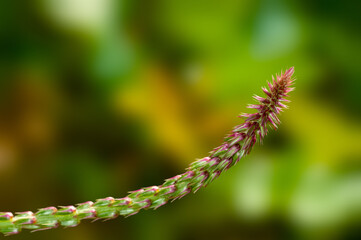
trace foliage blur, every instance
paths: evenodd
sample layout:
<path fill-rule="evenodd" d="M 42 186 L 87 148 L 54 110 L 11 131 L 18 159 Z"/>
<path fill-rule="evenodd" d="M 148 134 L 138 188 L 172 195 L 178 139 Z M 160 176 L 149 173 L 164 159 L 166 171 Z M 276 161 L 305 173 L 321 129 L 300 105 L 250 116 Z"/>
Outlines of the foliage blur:
<path fill-rule="evenodd" d="M 126 219 L 119 218 L 105 223 L 84 222 L 74 229 L 58 229 L 31 234 L 25 231 L 11 239 L 143 239 L 360 239 L 361 205 L 361 65 L 360 1 L 334 0 L 57 0 L 16 1 L 1 0 L 0 8 L 0 210 L 17 212 L 55 205 L 68 205 L 109 196 L 122 197 L 130 190 L 162 183 L 164 179 L 182 172 L 188 164 L 220 144 L 227 131 L 240 122 L 237 114 L 244 112 L 253 94 L 261 94 L 260 87 L 276 73 L 294 65 L 297 73 L 296 91 L 292 93 L 290 108 L 281 115 L 282 124 L 277 132 L 272 131 L 262 146 L 256 146 L 251 154 L 207 188 L 155 211 L 145 211 Z"/>

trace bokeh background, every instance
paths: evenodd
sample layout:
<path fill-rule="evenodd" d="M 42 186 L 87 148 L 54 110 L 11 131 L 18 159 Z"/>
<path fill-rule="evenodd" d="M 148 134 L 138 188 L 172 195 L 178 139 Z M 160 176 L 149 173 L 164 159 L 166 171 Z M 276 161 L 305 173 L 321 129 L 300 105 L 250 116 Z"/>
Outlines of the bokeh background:
<path fill-rule="evenodd" d="M 49 206 L 68 205 L 109 196 L 122 197 L 130 190 L 162 183 L 164 179 L 180 173 L 196 158 L 205 156 L 214 147 L 220 144 L 226 133 L 241 120 L 235 116 L 244 111 L 253 94 L 262 94 L 260 89 L 272 75 L 295 65 L 296 91 L 292 93 L 290 108 L 281 115 L 282 124 L 277 132 L 271 131 L 262 146 L 257 145 L 252 153 L 207 188 L 154 211 L 145 211 L 129 218 L 96 223 L 84 222 L 75 228 L 54 230 L 35 233 L 24 232 L 10 239 L 126 239 L 135 240 L 160 239 L 361 239 L 361 232 L 361 43 L 361 10 L 359 1 L 323 0 L 48 0 L 23 1 L 1 0 L 0 8 L 0 210 L 17 212 Z"/>

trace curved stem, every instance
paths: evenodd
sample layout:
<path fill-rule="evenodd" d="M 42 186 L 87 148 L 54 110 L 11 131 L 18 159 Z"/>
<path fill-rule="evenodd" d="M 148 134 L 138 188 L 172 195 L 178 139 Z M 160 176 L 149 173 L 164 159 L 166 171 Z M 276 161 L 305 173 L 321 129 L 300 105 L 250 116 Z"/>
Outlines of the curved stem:
<path fill-rule="evenodd" d="M 271 125 L 275 130 L 280 122 L 277 116 L 286 106 L 282 102 L 286 101 L 287 93 L 293 90 L 291 86 L 294 80 L 292 77 L 294 71 L 293 67 L 288 70 L 268 83 L 269 89 L 261 88 L 266 95 L 265 98 L 257 96 L 253 97 L 259 102 L 255 105 L 249 105 L 248 108 L 256 109 L 258 113 L 248 114 L 242 114 L 241 117 L 245 117 L 245 121 L 243 124 L 236 126 L 226 138 L 222 145 L 214 149 L 208 156 L 191 163 L 186 172 L 166 180 L 162 185 L 143 188 L 135 191 L 131 191 L 128 196 L 121 198 L 108 197 L 103 199 L 99 199 L 94 202 L 89 201 L 72 206 L 50 207 L 40 209 L 35 213 L 29 211 L 16 213 L 15 215 L 10 212 L 0 212 L 0 232 L 6 235 L 18 234 L 23 229 L 28 229 L 35 231 L 50 229 L 60 226 L 69 227 L 75 227 L 84 219 L 112 219 L 121 215 L 127 217 L 136 214 L 143 209 L 156 209 L 169 202 L 181 198 L 190 193 L 198 191 L 201 187 L 205 187 L 215 179 L 222 173 L 234 165 L 244 156 L 249 154 L 257 140 L 261 141 L 267 133 L 267 125 Z"/>

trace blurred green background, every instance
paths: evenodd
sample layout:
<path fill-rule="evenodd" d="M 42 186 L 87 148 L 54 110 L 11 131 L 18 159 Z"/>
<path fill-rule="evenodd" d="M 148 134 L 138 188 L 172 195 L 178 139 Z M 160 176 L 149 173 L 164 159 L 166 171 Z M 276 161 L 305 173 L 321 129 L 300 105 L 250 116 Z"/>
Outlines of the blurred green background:
<path fill-rule="evenodd" d="M 53 0 L 18 1 L 1 0 L 0 8 L 0 210 L 17 212 L 50 206 L 67 205 L 109 196 L 122 197 L 130 190 L 162 183 L 164 179 L 182 172 L 189 163 L 206 155 L 214 147 L 218 146 L 227 132 L 241 120 L 235 116 L 244 111 L 253 94 L 262 94 L 260 89 L 272 75 L 295 65 L 296 91 L 292 93 L 290 108 L 281 115 L 282 124 L 277 132 L 271 131 L 262 146 L 257 145 L 252 153 L 207 188 L 154 211 L 145 211 L 126 219 L 121 218 L 103 223 L 86 221 L 72 229 L 58 229 L 31 234 L 24 232 L 10 239 L 132 239 L 169 239 L 360 239 L 361 213 L 361 36 L 360 1 L 320 0 Z"/>

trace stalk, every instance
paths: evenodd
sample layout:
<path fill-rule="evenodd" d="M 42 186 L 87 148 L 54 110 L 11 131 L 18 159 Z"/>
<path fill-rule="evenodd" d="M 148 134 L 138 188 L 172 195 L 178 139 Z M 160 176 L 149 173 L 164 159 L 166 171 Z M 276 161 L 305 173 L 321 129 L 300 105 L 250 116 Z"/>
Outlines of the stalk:
<path fill-rule="evenodd" d="M 261 142 L 267 133 L 267 126 L 269 125 L 276 129 L 280 121 L 277 115 L 288 106 L 283 104 L 286 100 L 287 95 L 292 89 L 294 68 L 292 67 L 283 74 L 272 77 L 272 81 L 267 83 L 269 88 L 261 88 L 266 96 L 262 97 L 255 95 L 254 98 L 259 104 L 248 105 L 248 108 L 257 109 L 256 113 L 239 115 L 245 119 L 244 123 L 236 126 L 233 129 L 226 137 L 223 144 L 211 151 L 209 155 L 190 164 L 185 173 L 166 179 L 162 185 L 142 188 L 138 190 L 132 191 L 126 197 L 120 198 L 106 197 L 108 198 L 99 199 L 94 202 L 89 201 L 71 206 L 50 207 L 42 208 L 34 213 L 30 211 L 14 213 L 8 212 L 0 212 L 0 232 L 6 235 L 18 234 L 23 229 L 28 229 L 32 231 L 37 231 L 57 228 L 58 226 L 69 227 L 75 227 L 84 219 L 93 219 L 94 221 L 100 219 L 107 220 L 115 218 L 121 215 L 126 217 L 134 215 L 143 209 L 156 209 L 171 201 L 181 198 L 192 192 L 194 193 L 202 187 L 206 187 L 209 184 L 221 174 L 234 165 L 243 157 L 249 154 L 254 145 L 257 141 Z"/>

